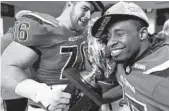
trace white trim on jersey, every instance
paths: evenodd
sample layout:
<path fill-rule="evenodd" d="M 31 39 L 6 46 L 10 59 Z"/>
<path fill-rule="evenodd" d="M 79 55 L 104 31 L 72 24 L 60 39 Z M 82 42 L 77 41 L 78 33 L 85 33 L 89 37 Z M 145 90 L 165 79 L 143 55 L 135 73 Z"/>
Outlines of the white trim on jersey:
<path fill-rule="evenodd" d="M 79 54 L 78 53 L 78 46 L 77 45 L 74 45 L 70 46 L 60 46 L 60 54 L 69 54 L 69 57 L 61 70 L 60 79 L 65 79 L 61 77 L 63 76 L 62 75 L 65 68 L 69 62 L 72 56 L 73 52 L 67 52 L 65 53 L 61 51 L 63 47 L 64 48 L 73 47 L 77 48 L 77 50 L 76 54 Z M 72 68 L 75 64 L 77 60 L 77 55 L 76 56 L 75 60 L 72 66 Z"/>
<path fill-rule="evenodd" d="M 25 10 L 18 12 L 18 14 L 16 14 L 16 18 L 18 18 L 24 15 L 31 15 L 36 17 L 47 23 L 48 23 L 56 27 L 58 27 L 58 25 L 54 24 L 54 23 L 49 21 L 38 15 L 33 13 L 34 12 L 32 12 L 28 10 Z"/>
<path fill-rule="evenodd" d="M 86 55 L 84 47 L 83 47 L 83 44 L 85 44 L 86 43 L 86 41 L 84 41 L 80 44 L 80 53 L 82 58 L 82 60 L 80 64 L 81 67 L 83 65 L 83 61 L 85 61 L 85 58 L 83 58 L 83 54 L 82 53 L 85 53 Z M 81 51 L 81 50 L 83 50 Z M 83 47 L 83 48 L 82 47 Z M 82 52 L 83 51 L 83 52 Z M 85 56 L 85 55 L 84 56 Z"/>
<path fill-rule="evenodd" d="M 129 100 L 130 99 L 134 102 L 144 107 L 144 111 L 147 111 L 147 107 L 146 104 L 143 103 L 137 100 L 126 93 L 125 92 L 126 98 L 127 96 Z M 130 104 L 132 109 L 134 110 L 132 111 L 140 111 L 132 104 Z M 129 106 L 129 103 L 128 104 Z"/>
<path fill-rule="evenodd" d="M 167 60 L 167 61 L 159 65 L 147 70 L 148 71 L 144 71 L 143 74 L 149 74 L 155 72 L 164 70 L 168 68 L 169 68 L 169 60 Z"/>
<path fill-rule="evenodd" d="M 38 15 L 33 13 L 29 13 L 28 16 L 29 14 L 34 16 L 42 20 L 43 21 L 48 23 L 56 27 L 57 27 L 59 26 L 45 19 Z"/>

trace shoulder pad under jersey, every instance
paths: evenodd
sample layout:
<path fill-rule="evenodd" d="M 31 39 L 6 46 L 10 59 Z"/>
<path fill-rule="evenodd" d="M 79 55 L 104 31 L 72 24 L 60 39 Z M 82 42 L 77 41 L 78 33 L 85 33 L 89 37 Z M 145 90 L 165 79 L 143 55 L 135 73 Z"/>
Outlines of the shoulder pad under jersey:
<path fill-rule="evenodd" d="M 48 41 L 51 41 L 49 36 L 51 36 L 53 34 L 52 31 L 59 27 L 59 23 L 56 19 L 56 18 L 47 14 L 40 13 L 36 12 L 26 11 L 25 10 L 17 13 L 16 16 L 15 15 L 17 21 L 16 21 L 14 26 L 13 28 L 14 40 L 18 42 L 27 46 L 36 46 L 44 44 L 51 43 Z"/>

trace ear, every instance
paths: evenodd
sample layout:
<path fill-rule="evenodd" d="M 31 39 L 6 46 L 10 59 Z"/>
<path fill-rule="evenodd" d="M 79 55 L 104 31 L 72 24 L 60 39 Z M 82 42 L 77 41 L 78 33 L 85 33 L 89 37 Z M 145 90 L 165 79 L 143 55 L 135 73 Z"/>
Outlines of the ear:
<path fill-rule="evenodd" d="M 141 29 L 140 29 L 139 33 L 140 32 L 139 36 L 141 41 L 147 39 L 148 37 L 148 31 L 146 27 L 144 27 Z"/>
<path fill-rule="evenodd" d="M 67 1 L 66 4 L 67 7 L 69 7 L 74 3 L 71 1 Z"/>

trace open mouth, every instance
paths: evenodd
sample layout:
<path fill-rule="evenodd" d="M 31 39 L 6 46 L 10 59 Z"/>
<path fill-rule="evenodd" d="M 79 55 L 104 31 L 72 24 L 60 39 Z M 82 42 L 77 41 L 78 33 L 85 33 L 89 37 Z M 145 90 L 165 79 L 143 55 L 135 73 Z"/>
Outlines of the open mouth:
<path fill-rule="evenodd" d="M 115 49 L 111 50 L 111 56 L 114 57 L 115 57 L 121 54 L 124 49 L 125 48 L 121 49 Z"/>

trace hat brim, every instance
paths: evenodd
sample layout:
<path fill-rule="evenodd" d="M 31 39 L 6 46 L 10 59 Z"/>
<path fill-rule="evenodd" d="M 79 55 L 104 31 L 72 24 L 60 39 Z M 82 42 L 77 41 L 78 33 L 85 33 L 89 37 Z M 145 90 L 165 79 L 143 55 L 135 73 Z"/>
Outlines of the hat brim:
<path fill-rule="evenodd" d="M 93 37 L 97 38 L 101 38 L 102 36 L 103 35 L 107 33 L 108 29 L 109 26 L 117 22 L 118 21 L 130 19 L 137 19 L 142 21 L 146 24 L 144 25 L 147 26 L 149 25 L 143 20 L 135 16 L 126 14 L 108 14 L 110 15 L 105 15 L 99 18 L 93 25 L 91 29 L 91 33 Z M 106 19 L 109 18 L 109 20 Z"/>
<path fill-rule="evenodd" d="M 101 26 L 102 22 L 105 18 L 106 17 L 111 17 L 110 19 L 112 19 L 112 16 L 111 18 L 112 15 L 106 15 L 101 17 L 97 20 L 96 21 L 93 25 L 91 29 L 91 34 L 93 37 L 100 38 L 99 35 L 101 36 L 104 32 L 105 33 L 106 28 L 109 23 L 111 20 L 107 21 L 107 22 L 104 27 L 103 30 L 99 30 L 99 29 Z M 95 35 L 98 33 L 102 33 L 97 36 Z M 103 32 L 98 32 L 101 31 Z"/>

